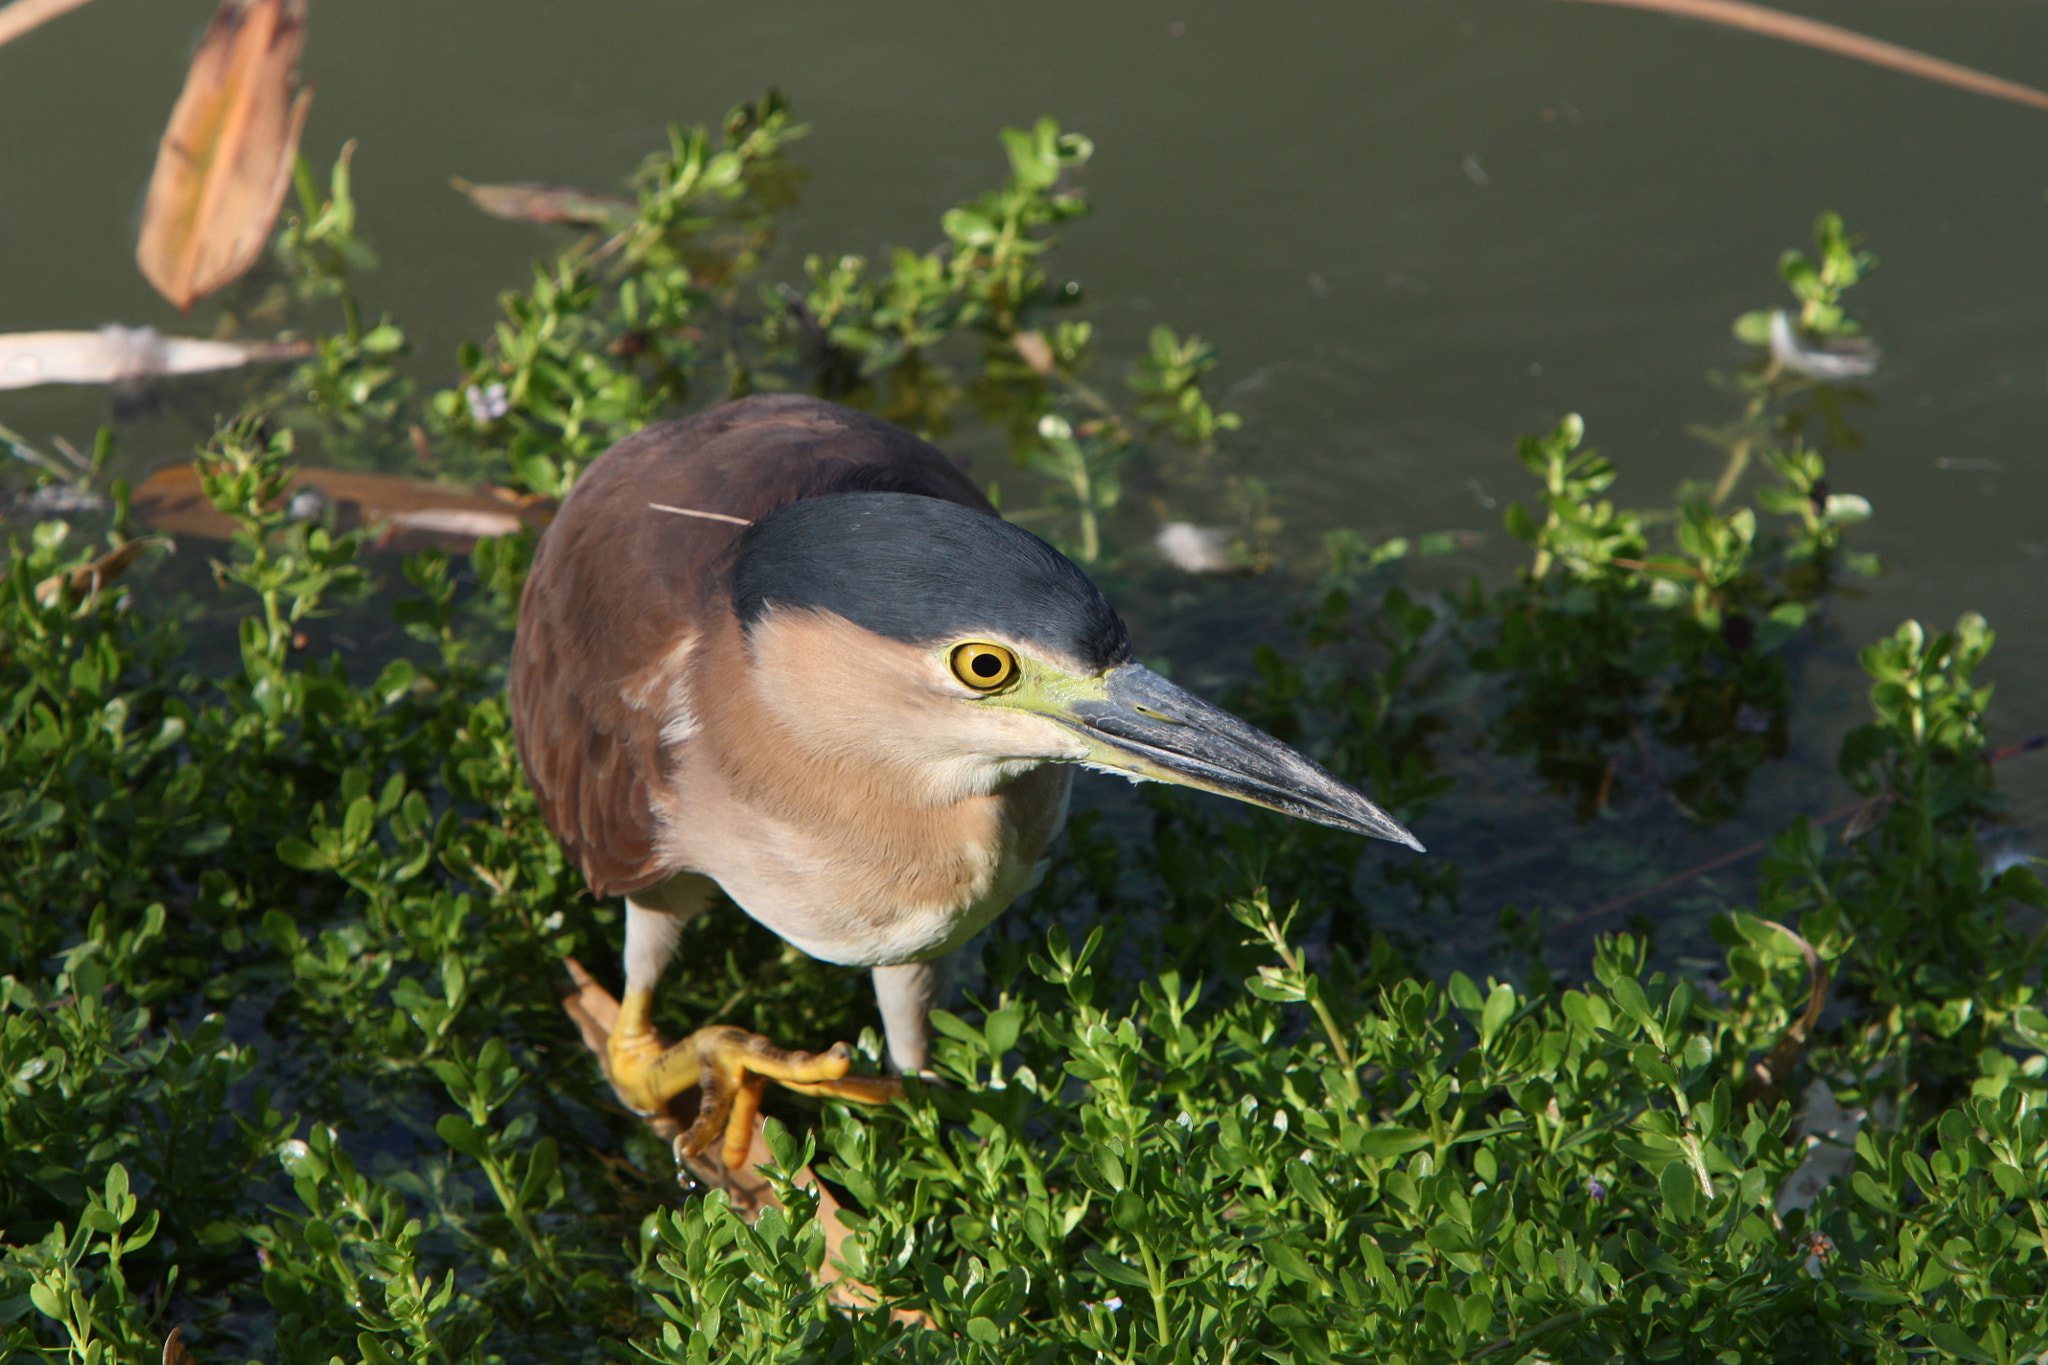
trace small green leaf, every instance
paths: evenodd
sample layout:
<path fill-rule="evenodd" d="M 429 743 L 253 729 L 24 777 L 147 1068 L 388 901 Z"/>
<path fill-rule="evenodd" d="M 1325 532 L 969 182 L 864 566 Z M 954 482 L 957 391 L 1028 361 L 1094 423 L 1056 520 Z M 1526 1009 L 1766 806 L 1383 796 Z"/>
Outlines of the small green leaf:
<path fill-rule="evenodd" d="M 294 836 L 288 836 L 278 841 L 277 850 L 278 858 L 289 866 L 303 870 L 317 870 L 329 867 L 331 863 L 327 856 L 306 841 Z"/>
<path fill-rule="evenodd" d="M 1446 983 L 1446 991 L 1454 1005 L 1464 1012 L 1475 1013 L 1482 1009 L 1482 1000 L 1475 984 L 1465 973 L 1453 971 Z"/>
<path fill-rule="evenodd" d="M 1115 1284 L 1148 1291 L 1151 1285 L 1142 1269 L 1115 1258 L 1094 1247 L 1088 1247 L 1082 1252 L 1085 1263 L 1099 1275 Z"/>
<path fill-rule="evenodd" d="M 1753 310 L 1740 315 L 1734 320 L 1733 331 L 1736 338 L 1748 345 L 1765 346 L 1770 343 L 1771 313 L 1767 310 Z"/>
<path fill-rule="evenodd" d="M 1686 1161 L 1675 1161 L 1665 1166 L 1659 1177 L 1659 1188 L 1670 1215 L 1678 1221 L 1688 1223 L 1694 1221 L 1701 1192 L 1691 1166 Z"/>
<path fill-rule="evenodd" d="M 29 1290 L 29 1297 L 36 1309 L 45 1316 L 62 1321 L 64 1316 L 62 1301 L 57 1293 L 49 1284 L 39 1281 L 32 1284 Z"/>
<path fill-rule="evenodd" d="M 1261 1250 L 1267 1262 L 1286 1279 L 1302 1284 L 1319 1285 L 1322 1279 L 1298 1249 L 1283 1239 L 1273 1238 L 1261 1244 Z"/>
<path fill-rule="evenodd" d="M 1412 1128 L 1396 1126 L 1382 1126 L 1369 1129 L 1357 1139 L 1357 1148 L 1360 1155 L 1370 1158 L 1386 1159 L 1398 1157 L 1431 1145 L 1432 1140 L 1428 1134 Z"/>
<path fill-rule="evenodd" d="M 1984 1365 L 2000 1365 L 1997 1356 L 1987 1352 L 1957 1325 L 1943 1321 L 1927 1323 L 1926 1336 L 1943 1354 Z"/>
<path fill-rule="evenodd" d="M 459 1152 L 472 1158 L 480 1158 L 483 1152 L 483 1143 L 480 1133 L 470 1119 L 460 1114 L 448 1113 L 441 1116 L 436 1123 L 436 1132 L 448 1146 Z"/>
<path fill-rule="evenodd" d="M 1482 1048 L 1490 1047 L 1514 1014 L 1518 1004 L 1515 990 L 1504 982 L 1496 985 L 1488 995 L 1480 1022 L 1479 1029 Z"/>
<path fill-rule="evenodd" d="M 1610 993 L 1614 1004 L 1630 1019 L 1641 1027 L 1653 1023 L 1653 1013 L 1640 984 L 1633 977 L 1622 977 L 1614 982 Z"/>
<path fill-rule="evenodd" d="M 990 1057 L 999 1059 L 1014 1046 L 1020 1033 L 1023 1021 L 1023 1012 L 1015 1007 L 1007 1007 L 991 1013 L 986 1022 L 985 1031 Z"/>

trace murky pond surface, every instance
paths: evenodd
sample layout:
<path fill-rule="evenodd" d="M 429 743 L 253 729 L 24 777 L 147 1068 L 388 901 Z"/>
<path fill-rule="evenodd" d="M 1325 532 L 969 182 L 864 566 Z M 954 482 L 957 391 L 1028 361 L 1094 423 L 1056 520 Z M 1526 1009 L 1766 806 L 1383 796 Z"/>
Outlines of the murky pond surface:
<path fill-rule="evenodd" d="M 675 121 L 702 122 L 776 84 L 815 130 L 798 155 L 814 171 L 770 271 L 789 277 L 803 254 L 931 245 L 938 212 L 1000 179 L 996 129 L 1048 113 L 1097 142 L 1084 182 L 1096 210 L 1065 232 L 1058 268 L 1084 282 L 1110 375 L 1162 320 L 1218 345 L 1220 403 L 1245 415 L 1227 458 L 1272 487 L 1283 563 L 1266 583 L 1198 585 L 1134 605 L 1134 619 L 1197 680 L 1240 670 L 1248 640 L 1285 638 L 1282 612 L 1326 531 L 1484 533 L 1432 573 L 1504 575 L 1518 559 L 1498 507 L 1529 492 L 1512 440 L 1576 410 L 1621 469 L 1620 500 L 1662 506 L 1682 480 L 1712 478 L 1721 458 L 1687 429 L 1728 420 L 1733 401 L 1705 380 L 1747 358 L 1728 330 L 1737 312 L 1783 301 L 1772 266 L 1825 208 L 1840 211 L 1883 263 L 1852 301 L 1886 352 L 1859 420 L 1867 445 L 1834 465 L 1834 485 L 1875 505 L 1859 544 L 1884 554 L 1888 575 L 1832 612 L 1836 633 L 1805 669 L 1797 755 L 1744 823 L 1707 835 L 1672 830 L 1655 863 L 1676 869 L 1843 797 L 1826 775 L 1835 738 L 1864 713 L 1851 647 L 1911 615 L 1941 626 L 1974 607 L 1996 626 L 1994 740 L 2048 728 L 2048 332 L 2042 244 L 2048 237 L 2048 116 L 1721 29 L 1553 0 L 1462 0 L 1315 8 L 1183 3 L 689 5 L 642 0 L 566 5 L 527 0 L 316 0 L 304 71 L 319 86 L 305 146 L 315 166 L 356 137 L 357 194 L 384 267 L 365 281 L 367 306 L 402 316 L 423 384 L 446 383 L 456 342 L 488 333 L 499 293 L 556 239 L 479 216 L 447 180 L 547 180 L 612 189 Z M 100 0 L 0 52 L 0 330 L 178 323 L 132 266 L 133 231 L 160 128 L 209 5 L 202 0 Z M 2048 85 L 2048 27 L 2035 0 L 1805 0 L 1800 11 L 2036 85 Z M 1470 830 L 1440 852 L 1467 862 L 1471 928 L 1429 931 L 1476 944 L 1499 900 L 1540 896 L 1542 875 Z M 45 389 L 0 395 L 0 424 L 84 443 L 106 412 L 102 393 Z M 174 403 L 123 433 L 122 467 L 135 474 L 188 454 L 195 422 Z M 2011 765 L 2022 822 L 2048 821 L 2048 758 Z M 1575 829 L 1561 809 L 1552 835 L 1521 822 L 1501 838 L 1548 845 L 1564 867 Z"/>

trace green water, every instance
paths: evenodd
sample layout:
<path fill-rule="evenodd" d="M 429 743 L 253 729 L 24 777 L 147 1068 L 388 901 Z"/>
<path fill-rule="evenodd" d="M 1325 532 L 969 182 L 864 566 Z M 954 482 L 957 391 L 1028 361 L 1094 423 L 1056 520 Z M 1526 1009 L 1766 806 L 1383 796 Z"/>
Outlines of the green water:
<path fill-rule="evenodd" d="M 1484 533 L 1438 572 L 1502 574 L 1515 560 L 1497 505 L 1528 493 L 1511 442 L 1575 409 L 1623 470 L 1620 499 L 1649 507 L 1718 469 L 1718 455 L 1686 432 L 1732 412 L 1704 375 L 1746 358 L 1727 328 L 1736 312 L 1782 301 L 1771 266 L 1825 208 L 1839 210 L 1883 260 L 1852 301 L 1887 353 L 1859 421 L 1868 445 L 1835 465 L 1834 485 L 1875 505 L 1859 544 L 1883 553 L 1889 575 L 1833 612 L 1840 635 L 1812 661 L 1794 778 L 1762 802 L 1761 821 L 1840 798 L 1824 777 L 1834 737 L 1863 710 L 1849 646 L 1912 615 L 1940 625 L 1975 607 L 1997 626 L 1995 741 L 2048 729 L 2047 317 L 2044 313 L 2048 116 L 1743 34 L 1560 0 L 1420 0 L 1399 4 L 697 5 L 620 0 L 571 5 L 521 0 L 315 0 L 304 72 L 318 87 L 305 147 L 316 166 L 356 137 L 357 194 L 384 267 L 365 282 L 368 307 L 401 315 L 424 384 L 447 382 L 457 341 L 487 334 L 496 301 L 557 238 L 482 217 L 447 186 L 449 176 L 616 187 L 673 121 L 708 121 L 774 83 L 816 130 L 798 152 L 814 172 L 770 270 L 787 276 L 803 253 L 931 245 L 939 211 L 1001 177 L 995 129 L 1049 113 L 1097 142 L 1084 182 L 1096 211 L 1066 232 L 1058 268 L 1084 281 L 1110 374 L 1160 320 L 1219 346 L 1218 397 L 1246 418 L 1226 454 L 1273 489 L 1283 563 L 1267 584 L 1194 586 L 1133 613 L 1196 676 L 1232 671 L 1250 638 L 1283 638 L 1280 609 L 1325 531 Z M 132 267 L 133 233 L 158 134 L 210 5 L 203 0 L 99 0 L 0 52 L 0 330 L 179 323 Z M 2048 85 L 2048 27 L 2035 0 L 1803 0 L 1800 11 L 2036 85 Z M 0 423 L 84 442 L 107 410 L 95 390 L 0 393 Z M 187 455 L 199 419 L 173 402 L 124 432 L 121 463 L 132 474 Z M 1524 876 L 1507 851 L 1467 834 L 1458 848 L 1476 901 L 1513 894 Z M 2011 767 L 2022 822 L 2048 821 L 2048 758 Z M 1660 857 L 1676 867 L 1749 836 L 1679 833 Z"/>

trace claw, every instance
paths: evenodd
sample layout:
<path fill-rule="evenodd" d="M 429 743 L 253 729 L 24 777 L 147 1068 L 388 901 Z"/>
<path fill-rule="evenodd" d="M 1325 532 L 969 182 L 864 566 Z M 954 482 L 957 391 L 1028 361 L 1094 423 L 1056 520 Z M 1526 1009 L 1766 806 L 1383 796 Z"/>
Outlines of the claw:
<path fill-rule="evenodd" d="M 723 1135 L 721 1154 L 730 1169 L 743 1165 L 766 1084 L 772 1080 L 798 1091 L 868 1104 L 886 1103 L 901 1093 L 900 1083 L 888 1079 L 848 1075 L 852 1054 L 843 1042 L 819 1054 L 785 1050 L 759 1035 L 729 1026 L 704 1027 L 672 1047 L 665 1046 L 648 1021 L 650 999 L 634 993 L 624 1001 L 606 1047 L 607 1071 L 622 1099 L 641 1113 L 659 1113 L 673 1097 L 694 1086 L 700 1091 L 696 1119 L 677 1141 L 681 1151 L 699 1156 Z"/>

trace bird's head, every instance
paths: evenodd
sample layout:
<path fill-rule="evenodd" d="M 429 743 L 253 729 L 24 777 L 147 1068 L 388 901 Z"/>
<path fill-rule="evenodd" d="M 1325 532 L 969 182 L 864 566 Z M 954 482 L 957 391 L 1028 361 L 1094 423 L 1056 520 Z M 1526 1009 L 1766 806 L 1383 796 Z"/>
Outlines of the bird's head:
<path fill-rule="evenodd" d="M 1072 762 L 1130 778 L 1185 785 L 1421 850 L 1414 836 L 1367 798 L 1293 749 L 1133 661 L 1125 625 L 1080 568 L 1037 537 L 994 516 L 945 500 L 899 493 L 849 493 L 805 499 L 786 506 L 750 527 L 738 543 L 732 590 L 758 687 L 787 729 L 807 745 L 858 759 L 892 759 L 899 768 L 926 775 L 939 792 L 984 791 L 1045 762 Z"/>

